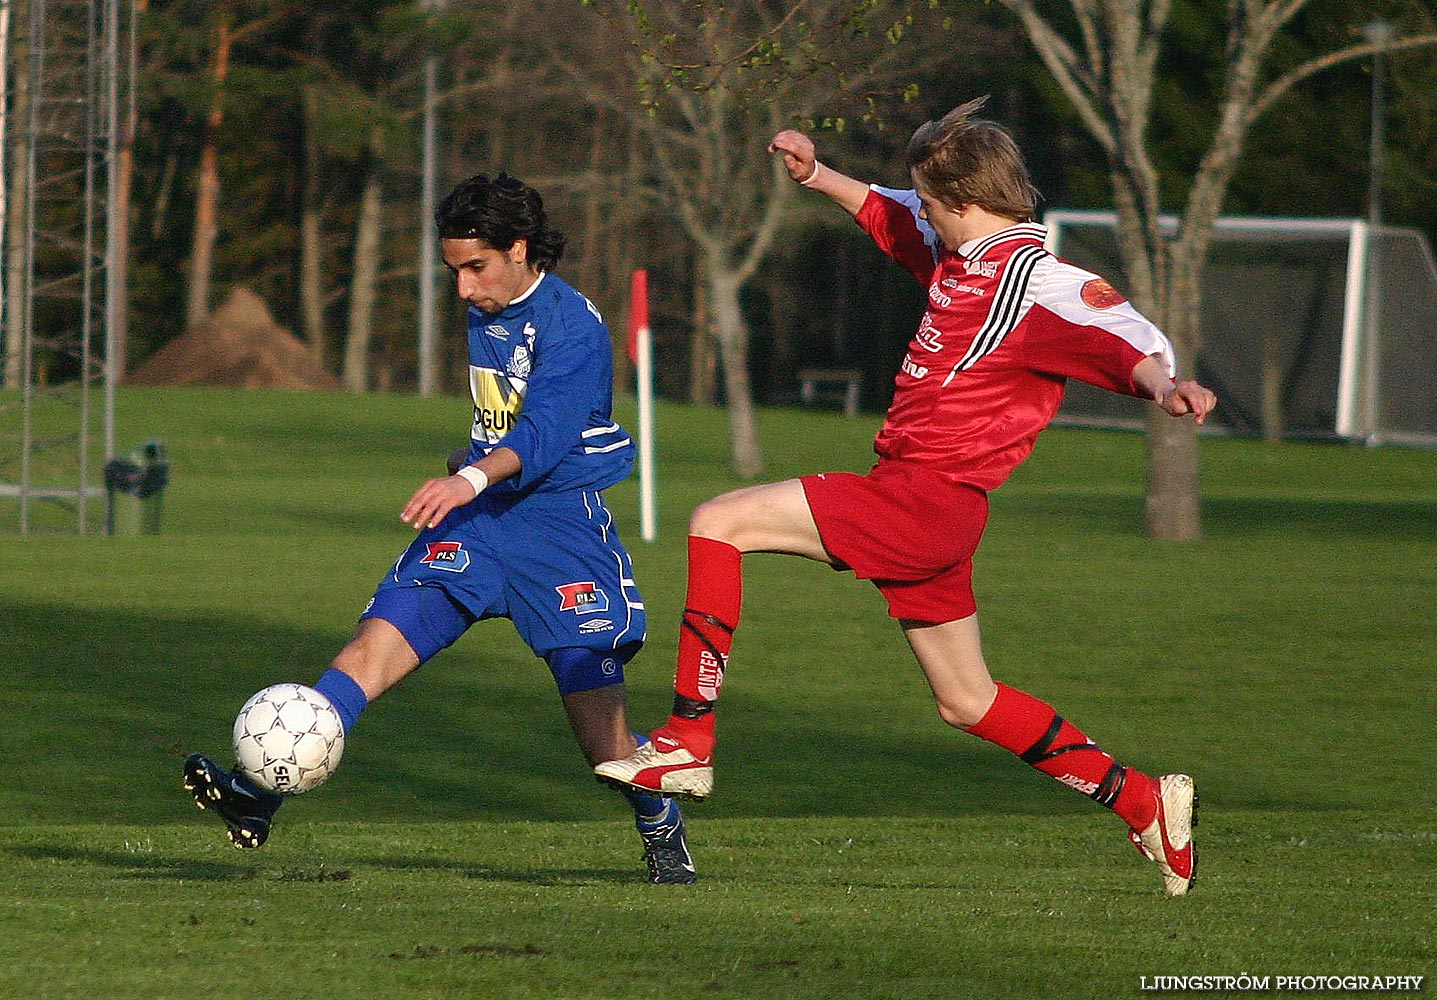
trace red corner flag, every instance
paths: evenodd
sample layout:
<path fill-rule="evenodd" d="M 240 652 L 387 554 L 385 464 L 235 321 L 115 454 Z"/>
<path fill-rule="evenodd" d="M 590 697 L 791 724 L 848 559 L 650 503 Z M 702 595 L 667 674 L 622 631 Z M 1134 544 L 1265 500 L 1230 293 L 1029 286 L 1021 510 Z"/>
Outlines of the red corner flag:
<path fill-rule="evenodd" d="M 647 271 L 643 269 L 633 271 L 631 283 L 631 296 L 626 347 L 630 362 L 637 363 L 639 351 L 639 331 L 649 326 L 648 307 L 648 294 Z"/>

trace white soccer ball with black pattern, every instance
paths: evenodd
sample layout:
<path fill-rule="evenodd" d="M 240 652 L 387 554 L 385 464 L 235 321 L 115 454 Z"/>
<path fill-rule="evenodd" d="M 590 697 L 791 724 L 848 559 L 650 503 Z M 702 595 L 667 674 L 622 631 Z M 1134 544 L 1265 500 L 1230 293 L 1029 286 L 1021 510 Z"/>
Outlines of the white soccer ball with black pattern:
<path fill-rule="evenodd" d="M 322 784 L 339 764 L 344 746 L 344 732 L 339 714 L 327 697 L 315 689 L 296 683 L 282 683 L 265 688 L 251 697 L 239 711 L 233 730 L 234 751 L 239 769 L 263 788 L 285 795 L 297 795 L 311 790 Z"/>

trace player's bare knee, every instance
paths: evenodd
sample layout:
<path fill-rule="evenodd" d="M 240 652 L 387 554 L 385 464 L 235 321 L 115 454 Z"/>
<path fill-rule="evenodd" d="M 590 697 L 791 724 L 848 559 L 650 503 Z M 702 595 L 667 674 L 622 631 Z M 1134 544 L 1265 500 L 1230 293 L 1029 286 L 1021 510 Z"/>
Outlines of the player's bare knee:
<path fill-rule="evenodd" d="M 958 729 L 967 729 L 981 720 L 991 704 L 991 697 L 961 695 L 938 700 L 936 705 L 939 716 L 945 724 Z"/>
<path fill-rule="evenodd" d="M 727 503 L 723 495 L 700 504 L 692 513 L 689 524 L 689 534 L 732 543 L 734 532 L 741 527 L 741 521 L 736 517 L 731 504 Z"/>

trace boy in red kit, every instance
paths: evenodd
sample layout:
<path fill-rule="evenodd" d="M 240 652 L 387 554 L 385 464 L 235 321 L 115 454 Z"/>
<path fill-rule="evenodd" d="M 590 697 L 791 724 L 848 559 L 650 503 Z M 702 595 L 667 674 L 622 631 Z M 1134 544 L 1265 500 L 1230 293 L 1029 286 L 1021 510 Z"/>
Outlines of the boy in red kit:
<path fill-rule="evenodd" d="M 972 558 L 987 519 L 987 497 L 1026 456 L 1059 407 L 1068 377 L 1155 402 L 1170 415 L 1203 421 L 1216 404 L 1215 394 L 1193 381 L 1176 381 L 1171 343 L 1104 280 L 1056 258 L 1044 249 L 1045 228 L 1031 221 L 1037 197 L 1016 144 L 1001 126 L 974 117 L 986 98 L 968 103 L 916 130 L 906 151 L 913 191 L 870 186 L 819 163 L 809 136 L 782 131 L 771 142 L 794 180 L 829 197 L 853 215 L 879 246 L 928 289 L 927 309 L 895 379 L 894 399 L 874 444 L 879 461 L 866 476 L 834 471 L 730 492 L 700 505 L 690 519 L 688 595 L 681 624 L 673 715 L 635 755 L 596 766 L 599 779 L 624 787 L 702 799 L 713 789 L 714 714 L 741 605 L 741 555 L 753 551 L 791 553 L 846 569 L 879 587 L 926 675 L 943 721 L 993 743 L 1112 810 L 1128 824 L 1132 843 L 1159 866 L 1168 895 L 1184 895 L 1193 881 L 1196 857 L 1190 836 L 1196 798 L 1192 778 L 1182 773 L 1154 778 L 1119 763 L 1045 702 L 993 680 L 983 657 L 971 581 Z"/>

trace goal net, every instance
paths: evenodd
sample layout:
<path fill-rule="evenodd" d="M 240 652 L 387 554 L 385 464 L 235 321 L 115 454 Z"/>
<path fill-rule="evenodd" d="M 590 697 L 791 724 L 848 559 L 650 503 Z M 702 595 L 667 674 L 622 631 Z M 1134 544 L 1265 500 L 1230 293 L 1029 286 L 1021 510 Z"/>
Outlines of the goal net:
<path fill-rule="evenodd" d="M 1424 384 L 1437 369 L 1437 264 L 1424 234 L 1414 229 L 1371 225 L 1364 220 L 1227 217 L 1216 222 L 1203 284 L 1200 316 L 1201 338 L 1194 376 L 1214 389 L 1222 401 L 1211 422 L 1232 431 L 1272 438 L 1337 438 L 1437 446 L 1437 397 Z M 1055 210 L 1045 214 L 1050 250 L 1075 264 L 1106 276 L 1122 290 L 1125 282 L 1111 212 Z M 1071 381 L 1060 417 L 1062 421 L 1110 426 L 1141 426 L 1144 404 Z M 1178 220 L 1165 217 L 1163 225 L 1175 232 Z"/>

